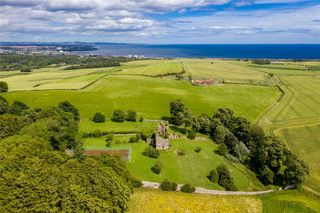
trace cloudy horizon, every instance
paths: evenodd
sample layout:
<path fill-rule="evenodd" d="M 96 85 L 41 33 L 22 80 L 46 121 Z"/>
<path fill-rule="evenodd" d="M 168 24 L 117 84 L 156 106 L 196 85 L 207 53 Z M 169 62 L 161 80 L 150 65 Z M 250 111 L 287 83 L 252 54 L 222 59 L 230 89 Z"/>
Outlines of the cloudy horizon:
<path fill-rule="evenodd" d="M 71 41 L 94 42 L 141 43 L 170 44 L 176 43 L 191 44 L 204 44 L 208 43 L 217 44 L 234 44 L 263 43 L 268 44 L 273 43 L 290 44 L 294 43 L 313 44 L 320 43 L 320 2 L 316 0 L 192 0 L 115 0 L 111 2 L 102 0 L 50 0 L 1 0 L 0 15 L 0 41 L 56 42 Z"/>

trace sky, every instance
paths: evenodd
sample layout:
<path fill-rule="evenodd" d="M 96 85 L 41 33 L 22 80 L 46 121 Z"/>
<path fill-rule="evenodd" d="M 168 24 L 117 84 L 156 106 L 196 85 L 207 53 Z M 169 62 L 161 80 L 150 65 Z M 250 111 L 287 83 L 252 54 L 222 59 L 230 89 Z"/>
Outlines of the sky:
<path fill-rule="evenodd" d="M 286 44 L 311 44 L 320 43 L 320 0 L 0 0 L 0 41 L 58 42 L 64 41 L 135 43 L 172 44 Z"/>

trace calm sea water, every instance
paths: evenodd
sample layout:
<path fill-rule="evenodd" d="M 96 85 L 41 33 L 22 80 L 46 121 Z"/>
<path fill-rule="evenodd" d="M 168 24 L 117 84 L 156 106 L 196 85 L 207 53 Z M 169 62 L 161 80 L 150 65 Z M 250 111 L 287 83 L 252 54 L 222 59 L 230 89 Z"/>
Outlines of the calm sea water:
<path fill-rule="evenodd" d="M 95 44 L 99 49 L 96 51 L 85 52 L 85 54 L 108 55 L 122 56 L 135 55 L 143 55 L 146 57 L 166 57 L 173 58 L 177 57 L 194 58 L 200 57 L 215 58 L 259 58 L 282 59 L 320 59 L 320 44 L 310 45 L 297 44 L 275 45 L 263 44 L 265 45 L 153 45 L 131 44 L 118 44 L 96 43 Z"/>

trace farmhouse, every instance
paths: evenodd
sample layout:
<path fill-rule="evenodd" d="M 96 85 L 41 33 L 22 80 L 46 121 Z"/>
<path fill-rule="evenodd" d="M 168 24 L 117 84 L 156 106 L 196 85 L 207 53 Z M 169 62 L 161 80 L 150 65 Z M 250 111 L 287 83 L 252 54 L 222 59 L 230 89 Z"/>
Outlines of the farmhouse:
<path fill-rule="evenodd" d="M 212 85 L 216 82 L 212 79 L 199 79 L 197 80 L 191 80 L 191 84 L 194 85 Z"/>

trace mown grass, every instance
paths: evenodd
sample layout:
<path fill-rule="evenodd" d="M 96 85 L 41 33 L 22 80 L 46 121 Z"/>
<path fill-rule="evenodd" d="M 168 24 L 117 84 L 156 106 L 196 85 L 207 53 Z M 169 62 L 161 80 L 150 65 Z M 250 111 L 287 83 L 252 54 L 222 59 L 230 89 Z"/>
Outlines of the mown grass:
<path fill-rule="evenodd" d="M 131 147 L 132 153 L 131 160 L 128 164 L 128 167 L 132 175 L 142 180 L 160 182 L 167 179 L 180 183 L 190 183 L 196 186 L 223 190 L 218 184 L 210 182 L 207 177 L 210 171 L 214 169 L 219 165 L 223 163 L 228 167 L 236 185 L 241 190 L 259 190 L 264 188 L 259 181 L 255 178 L 254 174 L 242 165 L 232 163 L 224 158 L 214 153 L 217 147 L 217 145 L 211 141 L 204 141 L 200 140 L 196 141 L 192 141 L 187 139 L 180 139 L 176 140 L 171 140 L 172 147 L 168 150 L 161 151 L 159 159 L 153 159 L 141 154 L 148 145 L 144 142 L 134 143 L 121 143 L 117 144 L 114 142 L 110 148 L 124 147 Z M 87 149 L 106 149 L 105 137 L 99 138 L 91 138 L 85 139 L 84 147 Z M 151 168 L 157 160 L 161 161 L 163 165 L 163 170 L 159 176 L 151 171 Z M 186 154 L 182 156 L 177 155 L 177 150 L 181 149 L 185 150 Z M 202 150 L 199 154 L 194 151 L 196 147 L 201 147 Z M 119 140 L 124 142 L 129 137 Z M 117 141 L 116 136 L 114 141 Z"/>
<path fill-rule="evenodd" d="M 262 204 L 260 200 L 253 197 L 237 196 L 222 196 L 187 194 L 179 192 L 166 192 L 158 190 L 150 189 L 136 189 L 132 197 L 131 202 L 131 207 L 129 212 L 136 213 L 147 213 L 151 212 L 155 213 L 172 212 L 195 212 L 200 213 L 217 212 L 240 213 L 257 213 L 262 211 Z"/>

